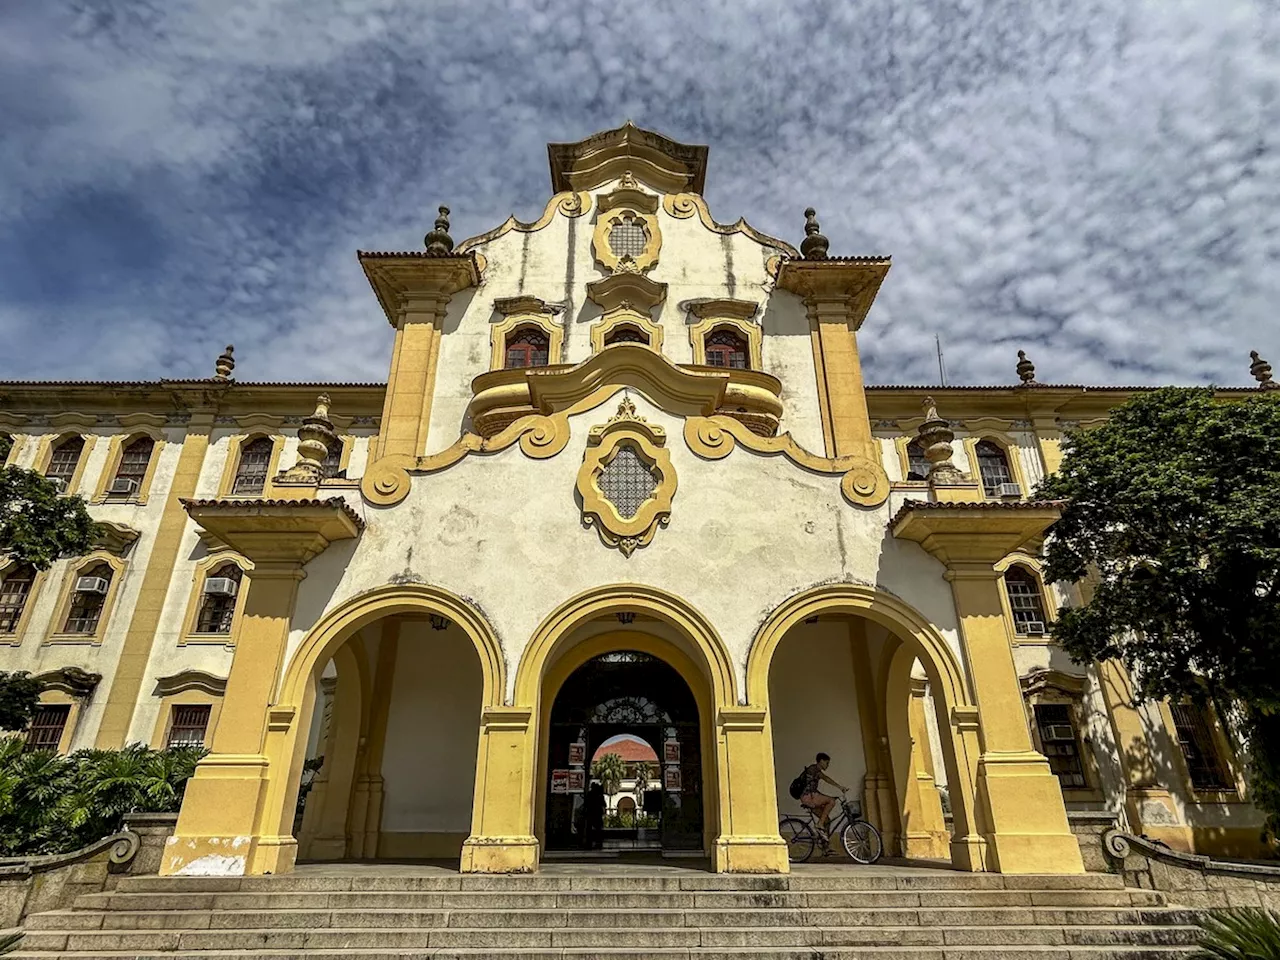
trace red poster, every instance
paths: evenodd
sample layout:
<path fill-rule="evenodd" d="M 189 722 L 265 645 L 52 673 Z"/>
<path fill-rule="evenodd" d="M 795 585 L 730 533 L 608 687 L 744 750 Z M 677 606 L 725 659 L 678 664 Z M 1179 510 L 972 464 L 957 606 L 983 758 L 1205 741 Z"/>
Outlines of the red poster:
<path fill-rule="evenodd" d="M 551 790 L 552 794 L 565 794 L 568 792 L 569 770 L 565 769 L 555 769 L 552 773 L 552 783 Z"/>
<path fill-rule="evenodd" d="M 585 771 L 580 769 L 567 770 L 568 780 L 567 793 L 583 793 L 585 790 Z"/>
<path fill-rule="evenodd" d="M 678 740 L 666 740 L 664 743 L 664 762 L 667 764 L 676 764 L 680 763 L 680 744 Z"/>

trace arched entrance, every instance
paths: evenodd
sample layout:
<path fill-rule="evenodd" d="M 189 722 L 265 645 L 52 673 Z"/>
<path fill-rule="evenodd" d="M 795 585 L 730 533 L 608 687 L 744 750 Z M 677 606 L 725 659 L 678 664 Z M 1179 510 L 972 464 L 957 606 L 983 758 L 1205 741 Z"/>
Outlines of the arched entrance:
<path fill-rule="evenodd" d="M 670 854 L 704 851 L 703 775 L 701 758 L 702 730 L 696 698 L 679 672 L 657 656 L 626 649 L 597 655 L 574 669 L 555 694 L 548 721 L 545 791 L 545 848 L 548 855 L 591 848 L 608 854 L 640 849 Z M 624 788 L 628 789 L 629 811 L 640 820 L 627 826 L 605 808 L 617 807 Z M 611 753 L 602 744 L 644 745 L 643 771 L 623 748 Z M 593 806 L 602 817 L 602 832 L 593 827 Z M 661 757 L 648 745 L 657 744 Z"/>

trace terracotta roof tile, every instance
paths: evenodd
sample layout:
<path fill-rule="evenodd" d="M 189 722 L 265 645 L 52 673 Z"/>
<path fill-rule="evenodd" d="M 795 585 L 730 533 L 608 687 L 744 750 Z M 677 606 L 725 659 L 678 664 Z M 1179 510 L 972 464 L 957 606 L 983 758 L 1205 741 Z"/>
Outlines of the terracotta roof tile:
<path fill-rule="evenodd" d="M 1039 510 L 1062 507 L 1065 501 L 1046 500 L 958 502 L 944 502 L 907 499 L 889 522 L 889 527 L 893 526 L 907 514 L 916 511 L 939 510 L 957 510 L 967 512 L 986 512 L 993 513 L 1035 509 Z"/>
<path fill-rule="evenodd" d="M 185 508 L 206 508 L 280 507 L 307 508 L 330 507 L 338 507 L 363 531 L 365 522 L 346 500 L 340 497 L 331 497 L 324 499 L 193 499 L 183 498 L 181 502 Z"/>

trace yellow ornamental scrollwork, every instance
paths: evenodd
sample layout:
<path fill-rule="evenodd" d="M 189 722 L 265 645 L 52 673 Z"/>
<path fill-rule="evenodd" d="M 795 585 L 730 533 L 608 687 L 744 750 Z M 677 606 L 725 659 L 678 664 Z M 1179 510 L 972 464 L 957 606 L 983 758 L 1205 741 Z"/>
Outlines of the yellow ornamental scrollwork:
<path fill-rule="evenodd" d="M 637 414 L 630 398 L 624 398 L 615 415 L 606 423 L 592 428 L 576 486 L 582 501 L 582 519 L 585 526 L 595 527 L 605 545 L 618 548 L 628 558 L 638 548 L 651 542 L 658 528 L 668 522 L 677 485 L 677 478 L 667 448 L 665 431 Z"/>

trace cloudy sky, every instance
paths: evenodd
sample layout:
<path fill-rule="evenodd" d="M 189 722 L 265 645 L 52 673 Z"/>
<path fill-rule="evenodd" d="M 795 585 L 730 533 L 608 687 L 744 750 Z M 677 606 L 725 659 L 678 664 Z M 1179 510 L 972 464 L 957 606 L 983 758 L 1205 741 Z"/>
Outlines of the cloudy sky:
<path fill-rule="evenodd" d="M 143 378 L 207 376 L 223 343 L 235 341 L 241 379 L 385 379 L 391 336 L 354 258 L 355 249 L 418 249 L 439 201 L 453 207 L 455 239 L 540 211 L 549 193 L 545 142 L 577 139 L 628 119 L 678 139 L 711 145 L 707 197 L 717 220 L 738 218 L 798 243 L 806 204 L 816 206 L 834 254 L 892 254 L 895 265 L 861 335 L 870 382 L 936 382 L 933 335 L 941 335 L 952 383 L 1010 382 L 1018 346 L 1035 359 L 1042 381 L 1091 383 L 1248 383 L 1248 350 L 1280 362 L 1280 9 L 1270 0 L 846 0 L 831 3 L 665 0 L 641 3 L 454 0 L 6 0 L 0 4 L 0 378 Z"/>

